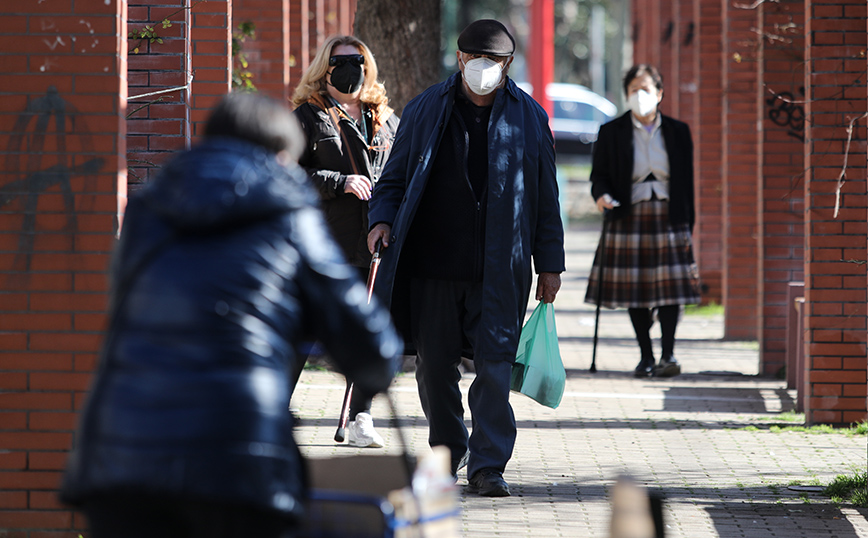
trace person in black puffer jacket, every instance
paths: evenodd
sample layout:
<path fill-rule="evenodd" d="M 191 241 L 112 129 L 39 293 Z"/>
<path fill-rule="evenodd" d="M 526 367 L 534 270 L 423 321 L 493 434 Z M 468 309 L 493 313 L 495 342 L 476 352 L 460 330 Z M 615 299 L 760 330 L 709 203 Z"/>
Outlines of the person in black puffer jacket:
<path fill-rule="evenodd" d="M 299 164 L 308 172 L 320 194 L 329 227 L 350 263 L 365 277 L 372 257 L 366 243 L 368 228 L 368 200 L 391 151 L 399 120 L 389 106 L 384 86 L 377 81 L 378 72 L 374 56 L 365 44 L 354 36 L 335 35 L 324 42 L 300 80 L 292 99 L 296 115 L 306 136 L 306 144 L 299 158 Z M 383 439 L 374 428 L 371 413 L 371 400 L 355 390 L 350 401 L 347 441 L 351 446 L 378 448 L 383 446 Z M 295 376 L 296 382 L 305 364 L 300 360 Z"/>
<path fill-rule="evenodd" d="M 130 198 L 113 262 L 110 320 L 99 365 L 63 482 L 61 499 L 85 511 L 93 537 L 286 537 L 302 515 L 305 492 L 303 461 L 292 435 L 293 417 L 287 410 L 291 394 L 289 379 L 302 341 L 316 339 L 323 343 L 342 372 L 369 396 L 387 388 L 395 372 L 401 344 L 387 313 L 374 299 L 368 305 L 365 288 L 329 234 L 308 178 L 293 162 L 299 150 L 301 133 L 290 111 L 281 104 L 255 94 L 230 94 L 218 105 L 207 123 L 204 143 L 175 157 L 156 180 Z"/>

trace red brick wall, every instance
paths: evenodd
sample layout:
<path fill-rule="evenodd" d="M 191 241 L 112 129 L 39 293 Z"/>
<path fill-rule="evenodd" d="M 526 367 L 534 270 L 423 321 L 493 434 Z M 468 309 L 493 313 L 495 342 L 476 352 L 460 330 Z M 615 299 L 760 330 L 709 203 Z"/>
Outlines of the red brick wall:
<path fill-rule="evenodd" d="M 634 0 L 632 4 L 633 38 L 633 64 L 647 63 L 655 65 L 660 64 L 660 19 L 661 3 L 657 0 Z"/>
<path fill-rule="evenodd" d="M 232 0 L 208 0 L 186 10 L 182 0 L 135 0 L 129 5 L 118 0 L 52 0 L 0 8 L 0 136 L 5 164 L 0 170 L 0 295 L 0 493 L 0 530 L 22 537 L 74 538 L 86 528 L 83 518 L 57 503 L 56 492 L 68 449 L 73 445 L 77 413 L 85 400 L 104 330 L 107 299 L 107 267 L 127 194 L 127 159 L 153 162 L 154 168 L 139 162 L 132 166 L 141 179 L 129 183 L 148 181 L 168 156 L 192 143 L 210 109 L 230 88 Z M 264 90 L 278 97 L 292 90 L 287 88 L 295 54 L 307 59 L 327 33 L 351 31 L 354 0 L 313 0 L 314 19 L 303 24 L 312 52 L 298 47 L 301 35 L 288 33 L 291 23 L 299 22 L 301 0 L 270 2 L 246 1 L 248 12 L 262 33 L 260 45 L 253 49 Z M 148 24 L 154 27 L 163 43 L 133 43 L 140 51 L 128 58 L 127 33 Z M 128 106 L 127 97 L 185 85 L 194 72 L 192 87 L 133 100 Z M 126 119 L 127 113 L 155 100 Z M 168 18 L 172 25 L 163 29 L 162 19 Z"/>
<path fill-rule="evenodd" d="M 253 74 L 252 81 L 258 91 L 285 102 L 291 96 L 290 79 L 290 69 L 291 63 L 289 53 L 290 36 L 289 31 L 289 0 L 233 0 L 233 31 L 237 30 L 239 24 L 248 21 L 255 22 L 255 38 L 244 41 L 242 50 L 248 61 L 248 70 Z"/>
<path fill-rule="evenodd" d="M 722 18 L 721 3 L 692 0 L 637 0 L 633 2 L 634 34 L 634 63 L 650 63 L 659 67 L 664 77 L 665 96 L 662 106 L 663 111 L 688 123 L 691 127 L 695 154 L 697 224 L 694 230 L 694 245 L 703 287 L 703 302 L 722 303 L 723 245 L 722 215 L 723 199 L 723 123 L 722 64 Z"/>
<path fill-rule="evenodd" d="M 128 32 L 134 32 L 149 26 L 154 27 L 162 43 L 147 40 L 131 39 L 128 45 L 130 50 L 128 72 L 130 95 L 134 97 L 141 95 L 145 97 L 130 100 L 128 108 L 127 138 L 131 188 L 147 182 L 157 174 L 161 165 L 178 149 L 188 147 L 190 143 L 191 131 L 189 112 L 189 88 L 152 95 L 147 95 L 158 91 L 184 87 L 189 83 L 189 44 L 187 39 L 191 9 L 185 9 L 187 0 L 132 0 L 129 5 Z M 170 20 L 171 26 L 163 29 L 162 20 Z M 207 77 L 207 72 L 196 73 L 199 79 Z M 198 10 L 202 8 L 198 5 L 192 9 Z"/>
<path fill-rule="evenodd" d="M 289 95 L 291 96 L 299 80 L 325 39 L 334 34 L 352 34 L 353 23 L 356 6 L 356 0 L 295 0 L 290 3 L 289 11 L 290 15 L 290 56 L 294 64 L 290 70 L 290 86 Z"/>
<path fill-rule="evenodd" d="M 758 340 L 761 306 L 761 278 L 758 272 L 758 262 L 761 249 L 761 216 L 758 209 L 760 156 L 762 148 L 758 126 L 760 116 L 758 86 L 760 63 L 757 48 L 758 37 L 754 29 L 758 24 L 757 9 L 747 9 L 740 4 L 724 0 L 723 6 L 723 136 L 722 145 L 723 155 L 723 254 L 726 261 L 723 268 L 723 302 L 725 309 L 725 339 Z"/>
<path fill-rule="evenodd" d="M 762 251 L 764 289 L 763 293 L 762 362 L 764 374 L 777 374 L 785 363 L 787 313 L 795 307 L 786 301 L 789 282 L 804 280 L 804 141 L 805 133 L 804 110 L 804 0 L 781 0 L 776 3 L 765 3 L 761 6 L 764 31 L 769 38 L 761 40 L 763 84 L 760 93 L 763 121 L 762 209 L 764 246 Z"/>
<path fill-rule="evenodd" d="M 200 136 L 209 113 L 222 97 L 231 91 L 231 71 L 232 67 L 231 42 L 232 0 L 210 0 L 195 5 L 191 12 L 190 40 L 191 44 L 190 68 L 195 75 L 192 83 L 191 110 L 192 133 L 194 138 Z"/>
<path fill-rule="evenodd" d="M 705 300 L 722 304 L 723 270 L 722 184 L 723 152 L 722 143 L 723 97 L 721 92 L 723 56 L 721 52 L 723 45 L 722 28 L 722 3 L 696 0 L 699 5 L 698 39 L 699 43 L 698 98 L 701 104 L 698 115 L 699 121 L 693 128 L 698 154 L 696 165 L 697 222 L 695 229 L 695 245 L 701 280 L 705 289 L 703 296 Z"/>
<path fill-rule="evenodd" d="M 806 84 L 807 143 L 805 150 L 807 173 L 805 183 L 806 222 L 805 282 L 807 316 L 805 341 L 808 363 L 805 410 L 808 422 L 847 423 L 866 419 L 866 290 L 866 267 L 847 260 L 865 261 L 868 257 L 866 242 L 868 215 L 866 195 L 866 134 L 864 117 L 856 123 L 847 155 L 847 128 L 851 121 L 863 115 L 868 105 L 865 76 L 866 22 L 866 2 L 853 0 L 808 0 L 806 4 L 806 54 L 808 74 Z M 836 188 L 845 160 L 847 164 L 846 182 L 841 190 L 841 209 L 835 217 Z"/>
<path fill-rule="evenodd" d="M 117 0 L 83 2 L 66 0 L 47 2 L 4 2 L 0 12 L 0 94 L 0 142 L 4 162 L 0 172 L 0 297 L 0 527 L 11 536 L 75 537 L 83 523 L 69 510 L 59 505 L 54 494 L 73 438 L 77 415 L 96 360 L 106 308 L 106 267 L 126 193 L 125 133 L 124 108 L 126 93 L 126 4 Z"/>
<path fill-rule="evenodd" d="M 676 18 L 677 25 L 673 37 L 674 42 L 677 46 L 673 47 L 675 67 L 673 77 L 669 85 L 673 100 L 677 99 L 677 117 L 688 124 L 691 128 L 694 144 L 694 161 L 697 161 L 700 132 L 698 128 L 699 122 L 699 106 L 700 102 L 698 98 L 699 76 L 699 41 L 698 37 L 699 17 L 699 0 L 682 0 L 678 5 L 678 12 Z"/>
<path fill-rule="evenodd" d="M 846 126 L 868 109 L 868 92 L 865 87 L 866 5 L 864 1 L 797 1 L 745 3 L 675 0 L 636 0 L 633 4 L 636 61 L 661 65 L 668 80 L 667 112 L 691 122 L 697 147 L 697 225 L 694 239 L 707 301 L 722 298 L 726 308 L 725 337 L 760 341 L 762 374 L 776 374 L 784 364 L 787 282 L 806 279 L 808 320 L 806 333 L 808 421 L 847 423 L 866 417 L 866 288 L 866 266 L 855 263 L 868 259 L 868 202 L 865 194 L 866 118 L 856 123 L 840 216 L 833 217 L 835 186 L 845 158 Z M 667 42 L 667 16 L 673 16 L 677 35 L 685 35 L 691 12 L 697 17 L 698 57 L 693 56 L 683 40 Z M 691 105 L 690 80 L 697 81 L 697 99 Z M 673 98 L 673 78 L 679 82 L 677 100 Z"/>
<path fill-rule="evenodd" d="M 315 54 L 320 44 L 329 36 L 335 34 L 352 34 L 356 1 L 350 0 L 233 0 L 233 27 L 244 20 L 254 21 L 256 25 L 256 37 L 244 43 L 243 49 L 249 62 L 249 69 L 253 76 L 253 82 L 258 90 L 278 99 L 285 100 L 291 98 L 296 85 Z"/>

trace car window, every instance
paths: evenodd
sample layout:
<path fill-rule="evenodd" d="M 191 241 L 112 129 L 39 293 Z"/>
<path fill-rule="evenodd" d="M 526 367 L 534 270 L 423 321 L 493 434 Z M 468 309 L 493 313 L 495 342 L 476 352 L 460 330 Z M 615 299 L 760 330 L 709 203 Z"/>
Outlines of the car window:
<path fill-rule="evenodd" d="M 571 101 L 556 100 L 554 103 L 554 117 L 562 119 L 594 121 L 602 123 L 608 121 L 609 117 L 601 111 L 595 107 L 586 103 Z"/>

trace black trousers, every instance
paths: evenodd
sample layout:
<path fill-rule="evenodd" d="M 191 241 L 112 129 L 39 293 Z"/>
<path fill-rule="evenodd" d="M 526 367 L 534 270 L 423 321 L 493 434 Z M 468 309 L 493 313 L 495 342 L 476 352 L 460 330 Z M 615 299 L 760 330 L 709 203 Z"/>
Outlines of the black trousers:
<path fill-rule="evenodd" d="M 295 523 L 282 514 L 262 509 L 219 502 L 212 502 L 143 494 L 115 494 L 91 500 L 82 509 L 88 518 L 91 538 L 292 538 Z"/>
<path fill-rule="evenodd" d="M 370 413 L 372 402 L 372 398 L 364 395 L 359 391 L 354 390 L 351 397 L 349 413 L 349 420 L 354 421 L 358 413 L 363 412 Z M 299 355 L 296 360 L 290 381 L 290 395 L 293 393 L 296 386 L 307 362 L 308 355 Z M 359 273 L 360 278 L 366 281 L 368 268 L 355 267 Z"/>
<path fill-rule="evenodd" d="M 467 344 L 473 349 L 481 317 L 482 305 L 482 284 L 424 279 L 412 279 L 411 287 L 413 339 L 417 349 L 416 378 L 421 404 L 429 424 L 429 446 L 445 445 L 451 450 L 453 468 L 469 449 L 470 455 L 467 468 L 468 479 L 481 469 L 492 469 L 503 472 L 512 454 L 516 438 L 516 425 L 509 399 L 512 362 L 500 360 L 488 360 L 474 352 L 475 378 L 470 386 L 468 398 L 472 422 L 472 432 L 469 436 L 464 420 L 464 410 L 459 383 L 462 377 L 458 367 Z"/>

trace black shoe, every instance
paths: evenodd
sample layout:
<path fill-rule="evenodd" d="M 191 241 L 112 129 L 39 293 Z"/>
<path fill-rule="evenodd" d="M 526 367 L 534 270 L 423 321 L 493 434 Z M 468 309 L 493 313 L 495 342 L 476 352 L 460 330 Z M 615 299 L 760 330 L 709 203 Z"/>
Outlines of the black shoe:
<path fill-rule="evenodd" d="M 457 478 L 457 473 L 463 468 L 467 465 L 469 459 L 470 453 L 468 449 L 459 460 L 452 460 L 451 465 L 452 474 L 453 478 Z"/>
<path fill-rule="evenodd" d="M 651 377 L 654 372 L 654 361 L 653 357 L 647 358 L 643 358 L 634 370 L 634 376 L 638 378 Z"/>
<path fill-rule="evenodd" d="M 668 357 L 661 358 L 660 362 L 654 369 L 652 374 L 656 377 L 661 377 L 665 378 L 678 376 L 681 372 L 681 367 L 673 355 Z"/>
<path fill-rule="evenodd" d="M 500 497 L 511 496 L 508 485 L 503 478 L 501 472 L 494 469 L 482 469 L 474 474 L 474 476 L 468 481 L 467 491 L 471 493 L 477 493 L 481 496 L 492 497 Z"/>

